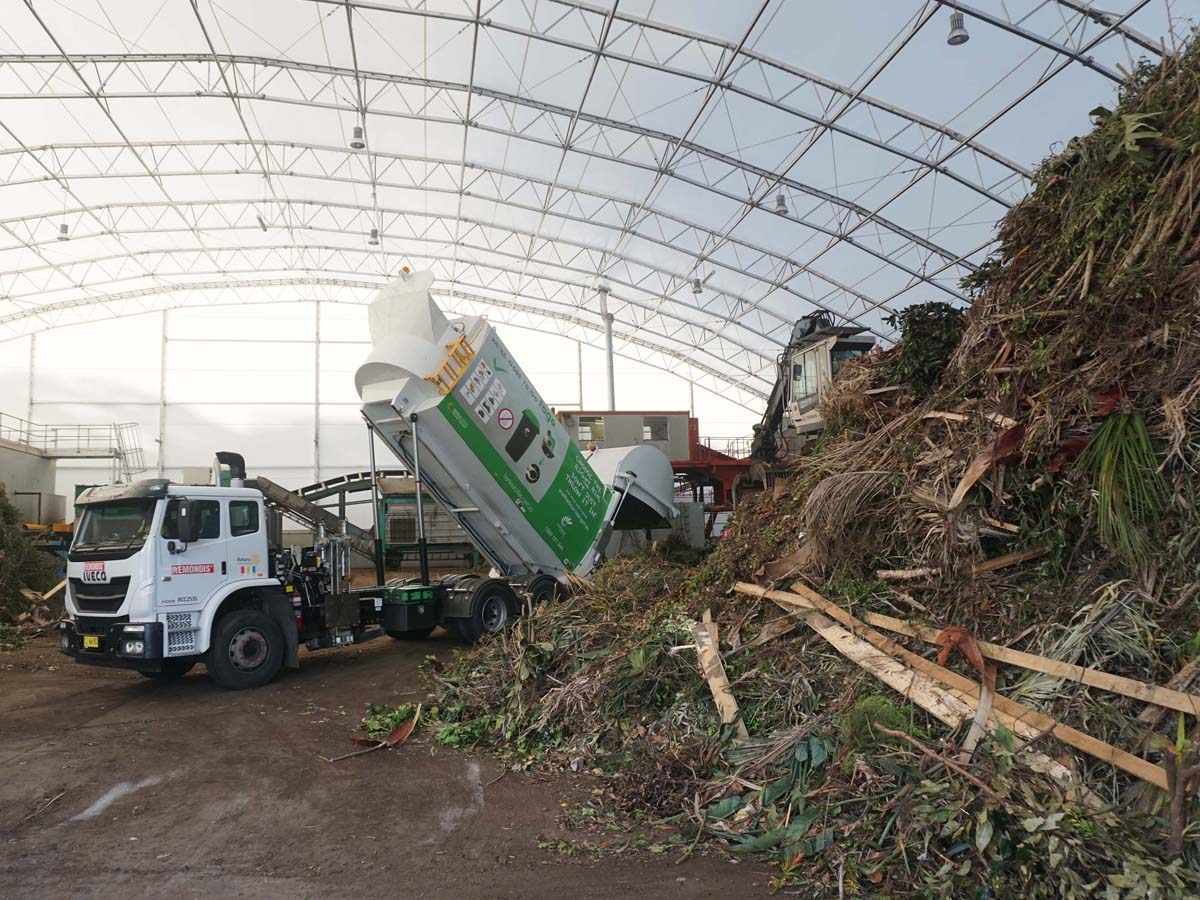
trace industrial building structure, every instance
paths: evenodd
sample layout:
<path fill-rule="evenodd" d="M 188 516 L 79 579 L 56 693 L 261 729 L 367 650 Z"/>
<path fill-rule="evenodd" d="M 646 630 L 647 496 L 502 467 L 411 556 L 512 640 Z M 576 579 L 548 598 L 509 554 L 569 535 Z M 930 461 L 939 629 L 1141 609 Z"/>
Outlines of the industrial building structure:
<path fill-rule="evenodd" d="M 1106 122 L 1139 78 L 1180 58 L 1200 20 L 1200 0 L 855 0 L 851 2 L 680 0 L 167 0 L 19 0 L 0 17 L 0 491 L 37 547 L 55 554 L 59 586 L 0 597 L 0 651 L 17 625 L 49 629 L 18 603 L 59 614 L 62 651 L 167 680 L 202 662 L 223 686 L 275 689 L 280 710 L 308 672 L 269 687 L 249 670 L 295 666 L 311 652 L 391 637 L 480 640 L 593 576 L 605 560 L 669 537 L 711 552 L 744 491 L 767 489 L 817 442 L 833 376 L 872 365 L 898 345 L 905 311 L 929 303 L 964 311 L 995 266 L 999 224 L 1048 179 L 1040 162 Z M 18 896 L 78 894 L 87 865 L 122 881 L 132 869 L 109 847 L 67 871 L 0 860 Z M 928 535 L 966 534 L 977 545 L 1030 532 L 994 513 Z M 471 804 L 432 821 L 444 838 L 484 809 L 477 765 L 463 783 Z M 1134 117 L 1122 125 L 1116 155 L 1156 141 L 1159 123 Z M 54 741 L 0 728 L 0 752 L 33 759 Z M 339 698 L 338 709 L 418 695 L 381 668 L 379 697 Z M 1002 474 L 948 486 L 954 511 L 977 483 L 1004 495 Z M 50 796 L 71 764 L 59 760 L 28 778 Z M 866 501 L 866 467 L 847 476 L 844 509 Z M 703 622 L 714 652 L 750 633 Z M 290 830 L 300 815 L 274 787 L 266 802 Z M 1075 297 L 1088 298 L 1095 260 L 1082 248 Z M 899 375 L 863 391 L 864 407 L 903 389 Z M 575 652 L 530 633 L 521 645 L 532 655 Z M 248 772 L 246 760 L 205 758 L 196 771 Z M 23 808 L 9 845 L 42 832 Z M 313 846 L 264 827 L 263 847 Z M 809 529 L 789 511 L 771 539 Z M 214 811 L 209 822 L 241 821 L 242 806 Z M 253 858 L 240 871 L 276 872 L 274 859 Z M 700 636 L 696 647 L 707 681 L 716 670 Z M 221 794 L 206 774 L 187 796 Z M 118 798 L 142 777 L 130 769 L 114 789 Z M 953 408 L 933 418 L 962 425 L 968 412 Z M 104 771 L 125 764 L 118 753 L 90 765 Z M 955 572 L 948 555 L 922 575 Z M 985 421 L 1017 427 L 1012 408 Z M 780 560 L 780 579 L 792 576 L 798 555 Z M 697 809 L 700 830 L 725 819 Z M 183 873 L 178 892 L 204 895 Z M 0 785 L 0 809 L 20 789 Z M 647 660 L 621 652 L 631 672 Z M 590 687 L 561 701 L 586 704 Z M 368 807 L 360 785 L 342 787 Z"/>

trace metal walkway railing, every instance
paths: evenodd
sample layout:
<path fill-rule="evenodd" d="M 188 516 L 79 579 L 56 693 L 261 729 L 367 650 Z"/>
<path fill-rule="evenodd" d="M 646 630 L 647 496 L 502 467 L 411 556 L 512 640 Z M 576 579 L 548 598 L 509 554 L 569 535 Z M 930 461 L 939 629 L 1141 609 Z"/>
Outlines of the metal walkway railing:
<path fill-rule="evenodd" d="M 39 424 L 23 418 L 0 412 L 0 440 L 27 447 L 46 457 L 56 459 L 72 458 L 81 459 L 95 459 L 110 458 L 114 460 L 114 474 L 126 480 L 145 470 L 145 466 L 139 431 L 136 423 L 116 423 L 104 425 L 60 424 Z"/>

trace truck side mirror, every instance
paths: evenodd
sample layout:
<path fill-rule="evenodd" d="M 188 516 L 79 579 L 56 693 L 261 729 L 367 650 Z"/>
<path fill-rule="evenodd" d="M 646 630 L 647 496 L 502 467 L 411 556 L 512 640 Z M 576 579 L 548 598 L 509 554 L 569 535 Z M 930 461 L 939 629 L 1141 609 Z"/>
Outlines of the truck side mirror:
<path fill-rule="evenodd" d="M 178 503 L 177 524 L 177 537 L 182 543 L 187 544 L 194 542 L 197 532 L 194 518 L 190 511 L 190 502 L 188 498 L 181 498 Z"/>

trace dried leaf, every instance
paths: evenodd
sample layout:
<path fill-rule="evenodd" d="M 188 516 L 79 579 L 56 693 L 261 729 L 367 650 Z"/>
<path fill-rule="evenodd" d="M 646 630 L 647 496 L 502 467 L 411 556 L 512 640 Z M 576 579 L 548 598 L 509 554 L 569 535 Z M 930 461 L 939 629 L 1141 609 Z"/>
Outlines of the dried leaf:
<path fill-rule="evenodd" d="M 1103 417 L 1111 414 L 1119 405 L 1124 397 L 1124 389 L 1119 385 L 1115 385 L 1105 390 L 1094 392 L 1091 397 L 1096 414 Z"/>
<path fill-rule="evenodd" d="M 1026 432 L 1026 425 L 1018 423 L 1008 428 L 997 437 L 991 449 L 991 462 L 996 463 L 1007 463 L 1012 462 L 1019 458 Z"/>
<path fill-rule="evenodd" d="M 1057 474 L 1080 456 L 1090 441 L 1090 435 L 1072 435 L 1064 439 L 1054 454 L 1042 469 L 1046 474 Z"/>
<path fill-rule="evenodd" d="M 966 630 L 958 626 L 946 626 L 936 637 L 936 643 L 942 647 L 937 660 L 939 665 L 945 665 L 952 651 L 957 648 L 974 668 L 982 675 L 985 670 L 984 660 L 972 635 Z"/>

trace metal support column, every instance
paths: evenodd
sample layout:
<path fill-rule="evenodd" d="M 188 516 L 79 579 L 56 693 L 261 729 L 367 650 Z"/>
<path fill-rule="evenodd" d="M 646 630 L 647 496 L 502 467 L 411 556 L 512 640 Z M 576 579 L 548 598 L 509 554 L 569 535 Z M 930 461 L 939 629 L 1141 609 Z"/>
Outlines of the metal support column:
<path fill-rule="evenodd" d="M 381 587 L 385 582 L 385 565 L 382 533 L 384 525 L 381 516 L 379 500 L 373 426 L 367 421 L 367 428 L 371 485 L 371 500 L 373 516 L 373 531 L 375 558 L 375 568 L 377 584 Z M 345 495 L 343 491 L 342 497 L 343 503 Z"/>
<path fill-rule="evenodd" d="M 606 362 L 608 410 L 616 410 L 615 392 L 613 333 L 613 314 L 605 314 Z"/>
<path fill-rule="evenodd" d="M 417 537 L 421 584 L 429 585 L 429 571 L 427 547 L 423 511 L 423 484 L 420 463 L 418 424 L 418 416 L 415 412 L 410 417 L 411 429 L 415 495 L 416 499 Z"/>
<path fill-rule="evenodd" d="M 168 325 L 168 310 L 163 310 L 161 314 L 160 378 L 159 405 L 157 447 L 157 472 L 159 477 L 165 477 L 165 422 L 166 410 L 165 389 L 167 365 Z"/>
<path fill-rule="evenodd" d="M 316 299 L 315 304 L 314 355 L 314 397 L 313 420 L 313 480 L 316 484 L 321 481 L 320 450 L 320 350 L 321 328 L 321 308 L 320 301 Z"/>
<path fill-rule="evenodd" d="M 614 351 L 613 344 L 613 324 L 614 316 L 608 311 L 608 304 L 609 288 L 605 285 L 601 285 L 597 290 L 599 300 L 600 312 L 605 324 L 605 342 L 608 410 L 616 410 L 615 400 Z"/>
<path fill-rule="evenodd" d="M 577 364 L 578 386 L 578 402 L 580 410 L 584 409 L 584 388 L 583 365 L 582 342 L 576 340 L 577 348 Z"/>
<path fill-rule="evenodd" d="M 26 423 L 32 423 L 34 418 L 34 402 L 36 347 L 37 332 L 30 333 L 29 362 L 27 392 L 27 408 Z"/>
<path fill-rule="evenodd" d="M 695 387 L 694 380 L 689 378 L 689 415 L 694 418 L 696 416 L 694 394 L 694 389 Z"/>

